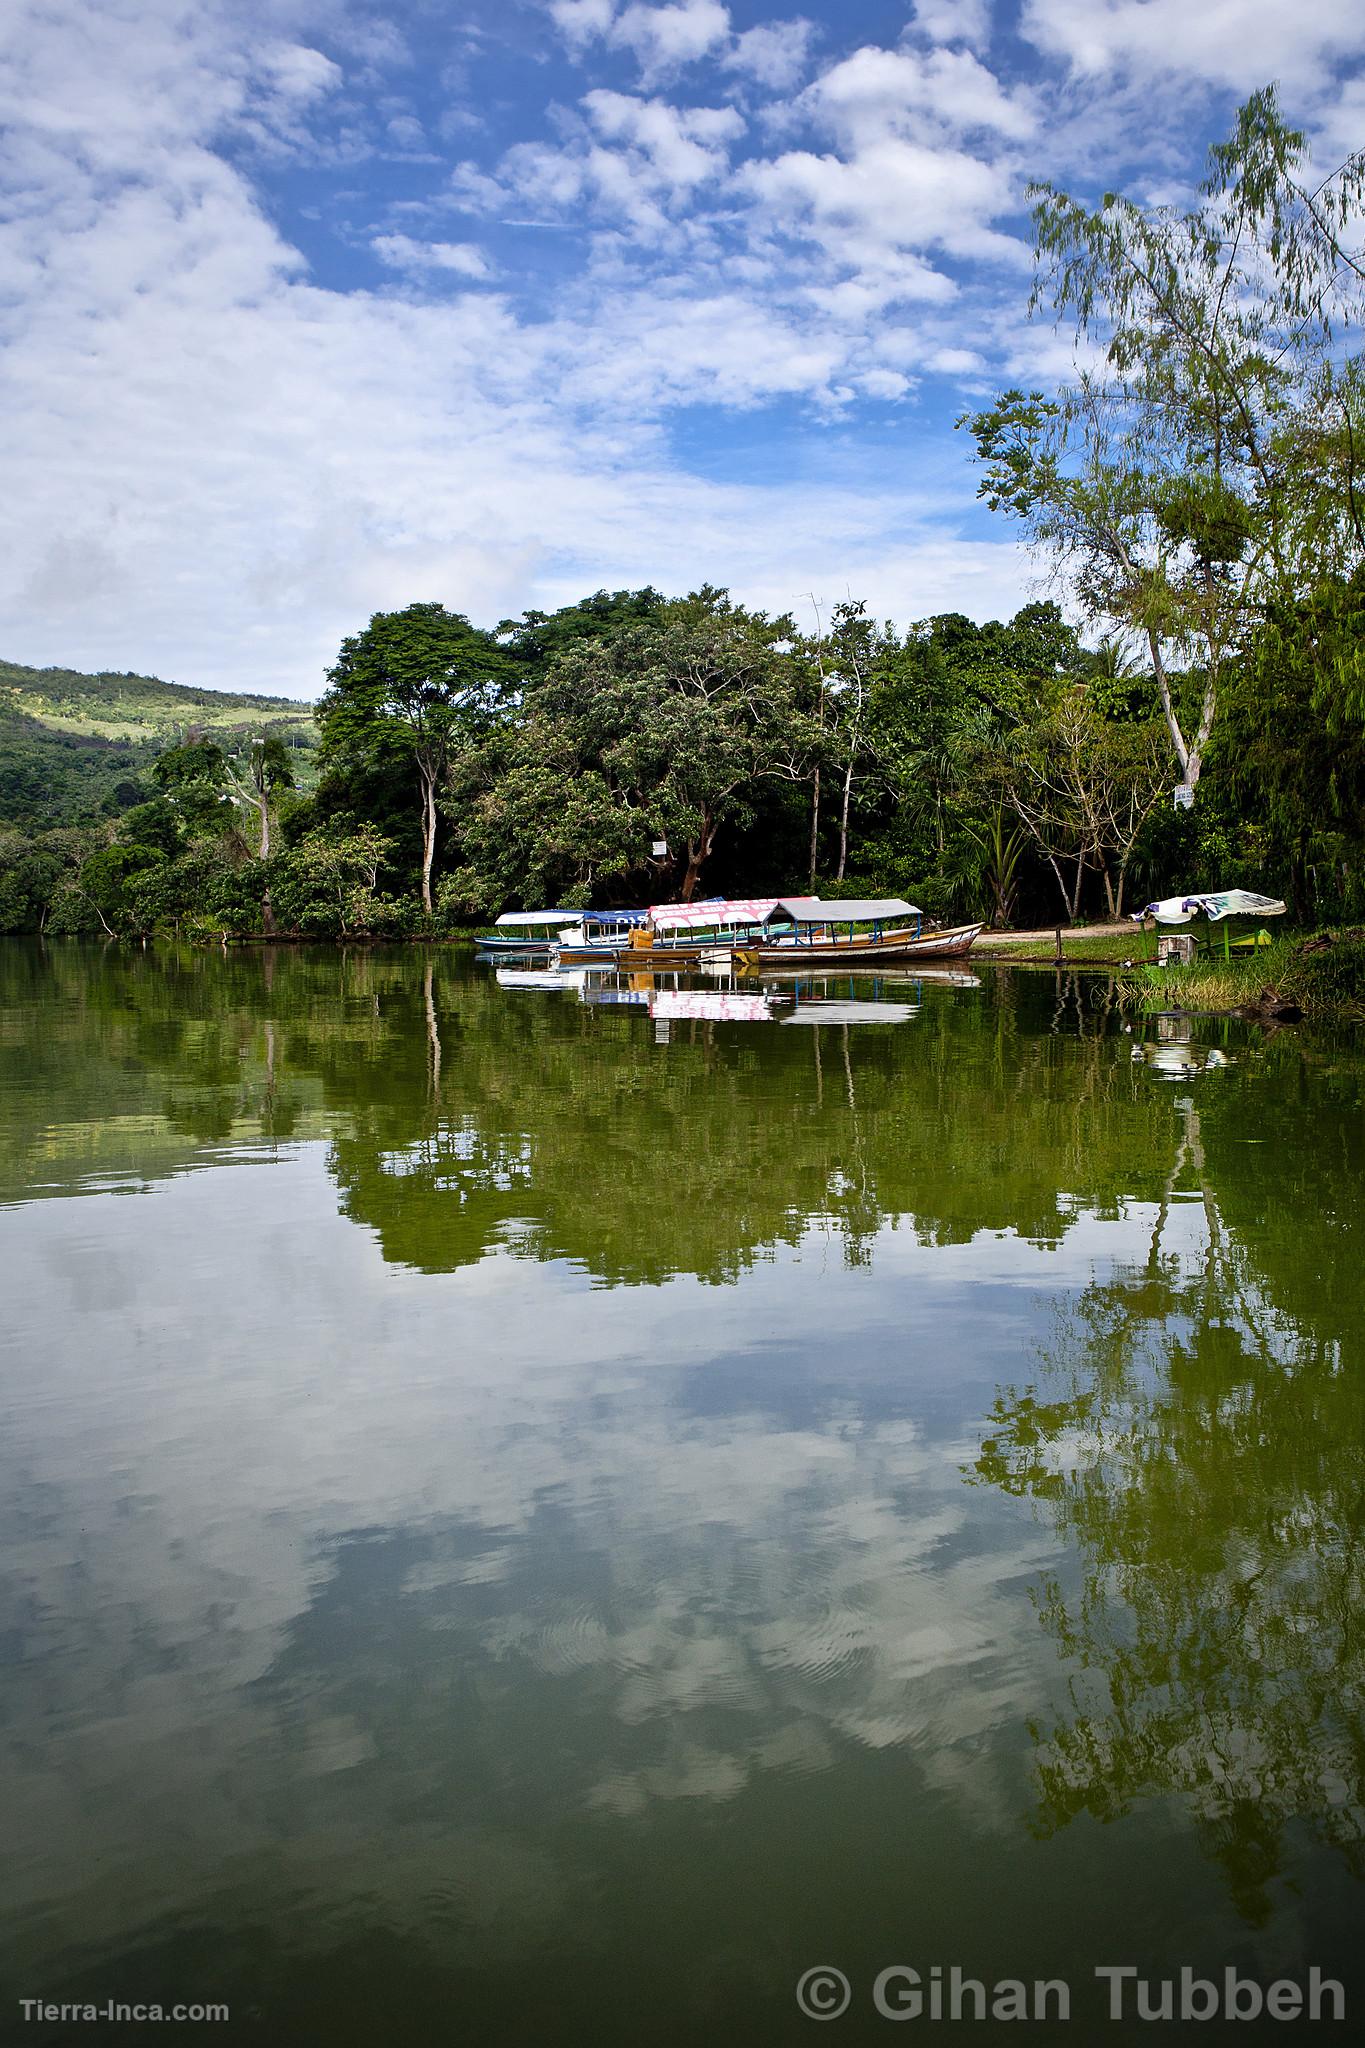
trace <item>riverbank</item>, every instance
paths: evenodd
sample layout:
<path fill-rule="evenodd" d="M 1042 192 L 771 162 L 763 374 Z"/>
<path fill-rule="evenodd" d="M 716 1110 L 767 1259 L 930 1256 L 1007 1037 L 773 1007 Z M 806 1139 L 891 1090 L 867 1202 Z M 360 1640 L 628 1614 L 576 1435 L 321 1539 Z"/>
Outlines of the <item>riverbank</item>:
<path fill-rule="evenodd" d="M 1060 961 L 1066 966 L 1107 967 L 1123 973 L 1133 1006 L 1276 1018 L 1303 1017 L 1365 1022 L 1365 928 L 1285 934 L 1252 952 L 1225 958 L 1219 950 L 1201 955 L 1189 964 L 1153 965 L 1154 937 L 1126 923 L 1062 930 Z M 975 954 L 1021 964 L 1057 964 L 1057 931 L 981 934 Z"/>

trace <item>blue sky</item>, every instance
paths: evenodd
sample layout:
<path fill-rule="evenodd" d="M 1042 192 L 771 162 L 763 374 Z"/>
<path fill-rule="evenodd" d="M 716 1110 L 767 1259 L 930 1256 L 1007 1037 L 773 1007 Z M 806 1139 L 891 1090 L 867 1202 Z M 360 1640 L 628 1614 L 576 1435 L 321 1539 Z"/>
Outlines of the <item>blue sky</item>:
<path fill-rule="evenodd" d="M 19 661 L 152 671 L 186 682 L 314 695 L 340 639 L 377 609 L 436 597 L 486 624 L 527 603 L 553 607 L 603 585 L 723 583 L 769 609 L 826 607 L 850 592 L 901 623 L 944 609 L 1006 614 L 1035 591 L 1041 570 L 983 510 L 957 413 L 1006 385 L 1066 376 L 1070 341 L 1028 316 L 1028 179 L 1181 203 L 1240 97 L 1272 78 L 1326 170 L 1365 140 L 1365 12 L 1328 0 L 841 0 L 792 9 L 742 0 L 402 0 L 384 12 L 345 0 L 10 0 L 0 30 L 0 376 L 0 654 Z"/>

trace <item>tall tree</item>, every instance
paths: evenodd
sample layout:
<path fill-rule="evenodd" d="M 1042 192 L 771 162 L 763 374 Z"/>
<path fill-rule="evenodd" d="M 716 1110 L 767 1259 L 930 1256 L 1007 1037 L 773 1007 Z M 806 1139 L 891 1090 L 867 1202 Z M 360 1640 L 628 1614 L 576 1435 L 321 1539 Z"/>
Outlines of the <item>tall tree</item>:
<path fill-rule="evenodd" d="M 1198 206 L 1181 213 L 1108 193 L 1097 210 L 1047 184 L 1033 187 L 1037 273 L 1034 296 L 1105 349 L 1105 368 L 1055 395 L 1009 391 L 993 406 L 966 419 L 985 467 L 981 495 L 1019 520 L 1030 540 L 1070 570 L 1090 617 L 1140 634 L 1148 651 L 1172 749 L 1183 781 L 1198 784 L 1227 667 L 1270 601 L 1290 602 L 1308 574 L 1349 569 L 1365 548 L 1355 486 L 1362 382 L 1359 357 L 1343 359 L 1337 344 L 1342 327 L 1360 315 L 1362 272 L 1352 247 L 1365 204 L 1365 154 L 1356 154 L 1321 183 L 1309 181 L 1304 135 L 1284 124 L 1271 88 L 1244 103 L 1229 141 L 1213 147 Z M 1192 703 L 1181 702 L 1176 669 L 1196 670 L 1201 680 Z"/>
<path fill-rule="evenodd" d="M 529 695 L 516 728 L 496 736 L 479 766 L 483 791 L 461 834 L 470 869 L 463 890 L 470 902 L 510 892 L 513 865 L 526 886 L 553 898 L 580 897 L 607 881 L 691 899 L 721 834 L 751 817 L 756 785 L 774 778 L 807 779 L 811 736 L 797 703 L 788 648 L 793 622 L 750 612 L 710 587 L 659 609 L 653 618 L 565 646 Z"/>
<path fill-rule="evenodd" d="M 237 796 L 257 812 L 259 825 L 258 857 L 265 861 L 271 853 L 270 816 L 272 800 L 280 791 L 294 787 L 294 776 L 288 750 L 280 735 L 266 732 L 249 738 L 244 747 L 245 779 L 231 760 L 225 761 L 225 771 Z"/>
<path fill-rule="evenodd" d="M 421 833 L 420 891 L 425 912 L 433 911 L 432 880 L 438 825 L 438 794 L 445 786 L 454 759 L 485 737 L 500 695 L 513 679 L 508 657 L 492 635 L 438 603 L 425 601 L 398 612 L 374 614 L 364 632 L 344 641 L 318 710 L 325 765 L 377 766 L 396 757 L 410 764 L 419 797 Z"/>

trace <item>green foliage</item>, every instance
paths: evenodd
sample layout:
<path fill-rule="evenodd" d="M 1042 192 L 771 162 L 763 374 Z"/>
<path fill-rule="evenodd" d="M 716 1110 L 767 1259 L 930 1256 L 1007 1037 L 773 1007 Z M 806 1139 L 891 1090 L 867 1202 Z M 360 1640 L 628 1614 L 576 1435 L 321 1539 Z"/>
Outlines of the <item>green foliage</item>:
<path fill-rule="evenodd" d="M 758 787 L 770 778 L 799 775 L 813 737 L 797 705 L 791 668 L 782 651 L 792 623 L 745 611 L 722 593 L 708 589 L 654 610 L 646 621 L 579 638 L 564 647 L 526 696 L 519 718 L 503 723 L 455 776 L 450 804 L 466 859 L 455 880 L 454 897 L 480 912 L 525 893 L 536 899 L 575 903 L 604 881 L 690 897 L 720 837 L 752 822 Z"/>
<path fill-rule="evenodd" d="M 317 828 L 278 857 L 271 870 L 272 897 L 287 924 L 298 931 L 321 936 L 372 935 L 403 930 L 411 924 L 411 912 L 378 891 L 378 874 L 390 849 L 388 841 L 373 825 L 364 824 L 345 834 Z"/>
<path fill-rule="evenodd" d="M 244 729 L 271 729 L 297 754 L 305 754 L 317 743 L 311 706 L 284 698 L 196 689 L 130 673 L 87 675 L 58 668 L 35 669 L 0 661 L 0 702 L 56 731 L 119 742 L 136 741 L 165 746 L 207 730 L 229 735 Z"/>
<path fill-rule="evenodd" d="M 318 710 L 325 768 L 368 778 L 397 769 L 409 772 L 420 817 L 422 844 L 420 878 L 424 909 L 430 915 L 439 796 L 456 761 L 487 737 L 499 699 L 511 689 L 515 674 L 508 657 L 493 637 L 438 603 L 417 603 L 401 612 L 374 614 L 364 632 L 344 641 Z"/>
<path fill-rule="evenodd" d="M 1270 607 L 1294 605 L 1322 578 L 1348 578 L 1365 552 L 1356 481 L 1356 421 L 1363 396 L 1361 358 L 1342 355 L 1338 338 L 1360 316 L 1362 272 L 1349 247 L 1365 212 L 1365 156 L 1356 155 L 1320 185 L 1304 183 L 1305 137 L 1285 124 L 1269 88 L 1245 102 L 1230 140 L 1214 148 L 1199 205 L 1183 214 L 1109 194 L 1095 210 L 1048 185 L 1033 187 L 1037 274 L 1034 295 L 1106 349 L 1106 370 L 1055 394 L 1010 392 L 967 419 L 984 469 L 981 494 L 1068 573 L 1090 618 L 1136 634 L 1145 642 L 1181 777 L 1197 784 L 1228 673 Z M 1171 671 L 1198 668 L 1203 689 L 1195 705 L 1180 705 Z"/>

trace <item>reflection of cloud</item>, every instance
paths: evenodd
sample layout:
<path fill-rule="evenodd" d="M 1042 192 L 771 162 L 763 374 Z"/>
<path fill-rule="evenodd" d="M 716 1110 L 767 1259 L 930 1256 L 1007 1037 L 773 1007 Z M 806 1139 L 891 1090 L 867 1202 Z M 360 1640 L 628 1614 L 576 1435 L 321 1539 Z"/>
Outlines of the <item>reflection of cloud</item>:
<path fill-rule="evenodd" d="M 603 1294 L 564 1269 L 501 1258 L 436 1278 L 394 1271 L 335 1210 L 318 1147 L 278 1166 L 188 1177 L 130 1204 L 108 1196 L 11 1212 L 18 1353 L 8 1419 L 10 1546 L 23 1660 L 10 1690 L 11 1838 L 32 1846 L 0 1879 L 8 1914 L 78 1913 L 92 1940 L 110 1940 L 201 1893 L 227 1858 L 251 1858 L 289 1815 L 269 1881 L 322 1887 L 342 1911 L 376 1896 L 405 1923 L 451 1906 L 448 1844 L 472 1827 L 512 1925 L 556 1919 L 569 1895 L 551 1859 L 524 1864 L 512 1837 L 529 1812 L 649 1813 L 661 1800 L 731 1800 L 765 1772 L 818 1772 L 852 1749 L 896 1746 L 994 1822 L 1004 1795 L 978 1748 L 1035 1703 L 1030 1615 L 1001 1587 L 1049 1555 L 1008 1513 L 983 1520 L 962 1494 L 958 1434 L 928 1436 L 913 1414 L 934 1354 L 869 1418 L 862 1389 L 906 1368 L 880 1363 L 854 1273 L 791 1259 L 738 1295 L 688 1283 Z M 776 1420 L 744 1393 L 702 1415 L 678 1399 L 681 1380 L 717 1353 L 785 1343 L 818 1374 L 799 1421 Z M 124 1282 L 120 1317 L 71 1288 L 93 1243 Z M 555 1767 L 535 1783 L 536 1728 L 557 1729 Z M 471 1686 L 484 1718 L 460 1719 Z"/>

